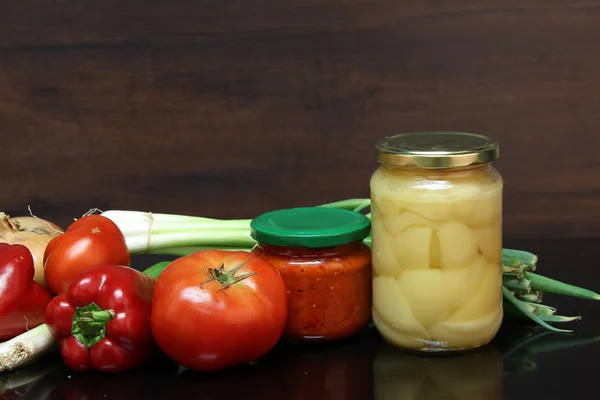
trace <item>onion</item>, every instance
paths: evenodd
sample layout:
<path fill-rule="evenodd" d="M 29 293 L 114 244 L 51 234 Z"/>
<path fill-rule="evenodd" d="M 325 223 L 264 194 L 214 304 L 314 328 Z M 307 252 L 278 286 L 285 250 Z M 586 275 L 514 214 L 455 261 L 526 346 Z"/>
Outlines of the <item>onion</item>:
<path fill-rule="evenodd" d="M 64 233 L 62 229 L 53 223 L 43 219 L 33 216 L 21 216 L 12 218 L 0 211 L 0 242 L 11 244 L 20 244 L 26 246 L 32 254 L 34 261 L 35 271 L 34 280 L 38 282 L 45 287 L 43 260 L 45 250 L 50 240 Z"/>

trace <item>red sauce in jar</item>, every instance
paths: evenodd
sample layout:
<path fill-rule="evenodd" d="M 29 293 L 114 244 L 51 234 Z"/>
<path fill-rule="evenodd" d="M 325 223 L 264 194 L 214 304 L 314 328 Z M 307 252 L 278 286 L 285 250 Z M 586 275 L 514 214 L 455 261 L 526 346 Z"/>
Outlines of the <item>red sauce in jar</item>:
<path fill-rule="evenodd" d="M 325 341 L 345 338 L 355 334 L 367 326 L 371 318 L 372 285 L 371 280 L 371 253 L 369 248 L 360 241 L 326 248 L 305 248 L 277 246 L 260 243 L 252 252 L 269 261 L 280 272 L 286 285 L 288 300 L 288 316 L 287 323 L 282 339 L 289 341 Z"/>

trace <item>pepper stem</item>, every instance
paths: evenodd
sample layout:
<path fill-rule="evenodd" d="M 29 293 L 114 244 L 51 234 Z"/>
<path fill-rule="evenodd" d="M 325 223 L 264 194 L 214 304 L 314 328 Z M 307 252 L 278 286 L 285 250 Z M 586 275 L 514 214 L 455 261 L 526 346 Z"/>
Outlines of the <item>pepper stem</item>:
<path fill-rule="evenodd" d="M 106 325 L 115 317 L 115 313 L 113 309 L 103 310 L 93 302 L 86 306 L 77 308 L 77 309 L 73 317 L 71 333 L 76 339 L 88 348 L 90 348 L 101 340 L 106 336 Z"/>
<path fill-rule="evenodd" d="M 241 269 L 252 257 L 251 257 L 230 270 L 226 271 L 223 264 L 218 268 L 208 268 L 207 271 L 210 277 L 208 280 L 200 283 L 201 288 L 203 284 L 213 281 L 218 281 L 221 285 L 216 291 L 222 291 L 226 294 L 225 289 L 234 284 L 255 274 L 257 272 L 252 272 L 237 276 L 234 276 L 237 271 Z"/>

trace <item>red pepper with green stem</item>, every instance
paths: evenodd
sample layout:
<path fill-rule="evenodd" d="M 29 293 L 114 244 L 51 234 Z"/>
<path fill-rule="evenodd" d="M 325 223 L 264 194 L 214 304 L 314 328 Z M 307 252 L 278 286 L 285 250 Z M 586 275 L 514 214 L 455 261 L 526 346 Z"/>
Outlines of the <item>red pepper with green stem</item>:
<path fill-rule="evenodd" d="M 10 339 L 38 326 L 44 322 L 44 314 L 46 307 L 52 298 L 51 294 L 38 283 L 34 279 L 35 270 L 33 257 L 29 249 L 22 245 L 10 245 L 6 243 L 0 243 L 0 342 Z"/>
<path fill-rule="evenodd" d="M 77 371 L 96 370 L 103 372 L 118 372 L 133 368 L 146 362 L 156 353 L 157 348 L 152 337 L 150 319 L 152 298 L 155 280 L 139 271 L 126 266 L 109 265 L 96 267 L 85 271 L 72 281 L 66 292 L 54 298 L 46 309 L 45 319 L 51 333 L 58 343 L 64 362 L 72 369 Z"/>

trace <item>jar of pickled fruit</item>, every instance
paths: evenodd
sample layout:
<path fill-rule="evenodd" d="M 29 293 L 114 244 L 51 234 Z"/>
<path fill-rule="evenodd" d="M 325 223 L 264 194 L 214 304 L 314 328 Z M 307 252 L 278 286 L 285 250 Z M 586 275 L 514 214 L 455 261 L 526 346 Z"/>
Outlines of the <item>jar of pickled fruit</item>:
<path fill-rule="evenodd" d="M 373 303 L 372 311 L 374 324 L 386 342 L 406 350 L 422 353 L 462 351 L 485 345 L 495 336 L 502 322 L 502 200 L 503 180 L 492 164 L 499 156 L 499 144 L 486 136 L 456 132 L 417 132 L 386 137 L 376 143 L 376 157 L 380 165 L 370 179 L 372 223 Z"/>
<path fill-rule="evenodd" d="M 251 221 L 251 235 L 258 243 L 252 252 L 267 261 L 277 269 L 283 278 L 287 293 L 288 313 L 282 340 L 292 342 L 316 342 L 336 340 L 352 336 L 367 326 L 371 319 L 372 289 L 371 249 L 362 242 L 370 234 L 370 220 L 362 214 L 347 210 L 319 207 L 306 207 L 272 211 L 261 215 Z"/>

